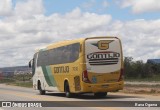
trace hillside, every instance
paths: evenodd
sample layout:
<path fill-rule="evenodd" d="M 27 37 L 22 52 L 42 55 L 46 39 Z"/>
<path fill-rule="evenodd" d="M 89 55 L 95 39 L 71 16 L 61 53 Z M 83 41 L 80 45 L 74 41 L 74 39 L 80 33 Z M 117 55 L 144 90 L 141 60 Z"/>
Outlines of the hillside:
<path fill-rule="evenodd" d="M 1 73 L 2 72 L 6 72 L 11 71 L 9 72 L 20 71 L 25 71 L 32 70 L 27 66 L 17 66 L 13 67 L 6 67 L 0 68 Z"/>

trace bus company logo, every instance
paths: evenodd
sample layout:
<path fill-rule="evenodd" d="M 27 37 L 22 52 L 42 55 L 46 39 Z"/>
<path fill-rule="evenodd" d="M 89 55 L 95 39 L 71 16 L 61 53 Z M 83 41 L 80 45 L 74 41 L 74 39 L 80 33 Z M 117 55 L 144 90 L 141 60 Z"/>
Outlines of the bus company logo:
<path fill-rule="evenodd" d="M 2 107 L 12 107 L 11 102 L 2 102 Z"/>
<path fill-rule="evenodd" d="M 91 53 L 87 55 L 87 59 L 89 60 L 89 64 L 92 65 L 110 65 L 117 64 L 119 60 L 120 54 L 120 53 L 109 51 L 106 51 L 102 52 L 97 52 Z"/>
<path fill-rule="evenodd" d="M 96 43 L 93 43 L 91 44 L 98 47 L 98 49 L 103 50 L 105 50 L 109 48 L 109 43 L 110 43 L 114 40 L 101 40 Z"/>

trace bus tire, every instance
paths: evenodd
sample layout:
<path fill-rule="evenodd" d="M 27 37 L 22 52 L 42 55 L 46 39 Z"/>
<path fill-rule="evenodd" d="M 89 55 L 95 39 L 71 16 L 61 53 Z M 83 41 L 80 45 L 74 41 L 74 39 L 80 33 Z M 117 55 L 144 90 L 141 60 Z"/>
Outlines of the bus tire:
<path fill-rule="evenodd" d="M 45 90 L 42 90 L 41 84 L 39 80 L 38 82 L 38 88 L 40 95 L 45 95 Z"/>
<path fill-rule="evenodd" d="M 108 92 L 97 92 L 99 93 L 94 93 L 94 96 L 97 97 L 101 98 L 106 97 L 107 93 Z"/>
<path fill-rule="evenodd" d="M 67 81 L 65 83 L 65 88 L 64 86 L 65 90 L 65 95 L 67 98 L 71 98 L 72 94 L 70 91 L 69 85 Z"/>

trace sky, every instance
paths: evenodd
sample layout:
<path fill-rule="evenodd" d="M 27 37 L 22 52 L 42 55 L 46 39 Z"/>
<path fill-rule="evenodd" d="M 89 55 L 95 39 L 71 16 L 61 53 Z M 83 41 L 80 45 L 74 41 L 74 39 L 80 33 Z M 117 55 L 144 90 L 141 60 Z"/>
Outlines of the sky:
<path fill-rule="evenodd" d="M 122 41 L 123 51 L 125 57 L 132 57 L 136 60 L 142 60 L 145 62 L 149 59 L 155 59 L 160 58 L 160 0 L 0 0 L 0 63 L 0 67 L 21 66 L 28 65 L 29 60 L 32 59 L 34 53 L 36 49 L 52 43 L 70 39 L 74 39 L 81 38 L 99 36 L 115 36 L 119 37 Z"/>

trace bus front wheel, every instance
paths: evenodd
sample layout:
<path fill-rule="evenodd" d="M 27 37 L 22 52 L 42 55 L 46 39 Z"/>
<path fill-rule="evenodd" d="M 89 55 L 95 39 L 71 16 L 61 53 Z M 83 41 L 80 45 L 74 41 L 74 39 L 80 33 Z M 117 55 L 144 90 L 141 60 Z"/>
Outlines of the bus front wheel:
<path fill-rule="evenodd" d="M 70 98 L 72 95 L 72 93 L 70 91 L 68 82 L 65 82 L 65 93 L 66 97 Z"/>
<path fill-rule="evenodd" d="M 45 95 L 45 90 L 42 90 L 41 84 L 42 83 L 38 82 L 38 88 L 40 95 Z"/>
<path fill-rule="evenodd" d="M 108 92 L 97 92 L 99 93 L 94 93 L 94 96 L 97 97 L 106 97 L 107 93 Z"/>

